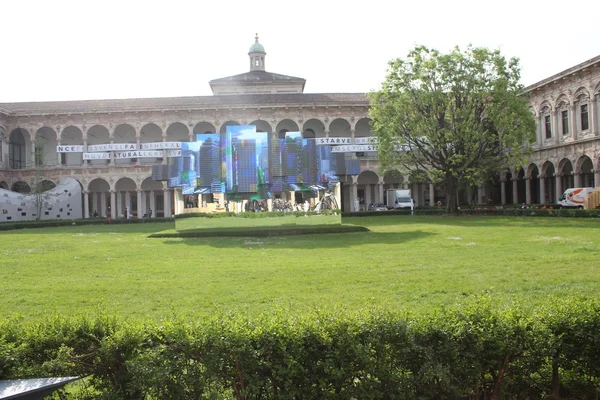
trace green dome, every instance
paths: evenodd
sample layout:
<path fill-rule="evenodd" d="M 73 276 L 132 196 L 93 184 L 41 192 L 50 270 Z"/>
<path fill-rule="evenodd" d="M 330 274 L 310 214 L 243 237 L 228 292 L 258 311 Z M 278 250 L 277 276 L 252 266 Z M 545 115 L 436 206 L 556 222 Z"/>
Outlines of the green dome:
<path fill-rule="evenodd" d="M 255 38 L 255 42 L 250 48 L 248 54 L 253 53 L 259 52 L 262 53 L 266 53 L 264 48 L 258 41 L 258 34 Z"/>

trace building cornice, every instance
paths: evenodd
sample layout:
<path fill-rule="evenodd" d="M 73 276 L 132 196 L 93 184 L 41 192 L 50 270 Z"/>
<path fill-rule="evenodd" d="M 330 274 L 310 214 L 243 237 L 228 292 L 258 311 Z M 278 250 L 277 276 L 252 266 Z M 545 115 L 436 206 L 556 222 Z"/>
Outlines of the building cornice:
<path fill-rule="evenodd" d="M 524 92 L 527 93 L 531 92 L 544 86 L 555 81 L 557 81 L 579 72 L 585 72 L 587 69 L 596 67 L 600 65 L 600 55 L 565 70 L 529 86 L 524 89 Z"/>

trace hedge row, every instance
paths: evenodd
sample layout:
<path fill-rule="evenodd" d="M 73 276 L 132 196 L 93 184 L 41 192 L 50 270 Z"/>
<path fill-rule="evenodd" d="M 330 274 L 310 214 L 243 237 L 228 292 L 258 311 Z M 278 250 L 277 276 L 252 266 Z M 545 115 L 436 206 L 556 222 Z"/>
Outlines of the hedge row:
<path fill-rule="evenodd" d="M 456 307 L 430 315 L 395 314 L 378 310 L 369 310 L 353 316 L 319 311 L 303 317 L 266 316 L 251 320 L 239 316 L 215 315 L 195 323 L 173 320 L 161 323 L 124 321 L 107 316 L 71 319 L 57 316 L 38 323 L 12 318 L 0 322 L 0 379 L 54 376 L 88 376 L 83 387 L 74 393 L 64 392 L 61 398 L 152 399 L 487 399 L 540 399 L 552 394 L 578 399 L 597 398 L 600 381 L 600 304 L 596 301 L 554 301 L 546 307 L 526 312 L 521 307 L 497 308 L 489 297 L 480 297 Z"/>
<path fill-rule="evenodd" d="M 103 225 L 108 224 L 107 218 L 92 218 L 88 219 L 64 220 L 50 220 L 28 221 L 8 222 L 0 223 L 0 231 L 9 230 L 33 228 L 56 227 L 79 225 Z M 154 223 L 173 222 L 173 218 L 147 218 L 141 219 L 133 218 L 131 219 L 115 219 L 111 220 L 111 224 L 127 224 L 150 223 Z"/>
<path fill-rule="evenodd" d="M 174 219 L 196 218 L 200 217 L 205 218 L 225 218 L 229 217 L 253 219 L 279 217 L 290 216 L 303 217 L 307 215 L 336 215 L 341 213 L 341 210 L 337 209 L 327 209 L 319 212 L 315 211 L 283 211 L 261 212 L 243 212 L 239 213 L 229 212 L 207 213 L 203 212 L 197 212 L 181 214 L 176 215 Z"/>
<path fill-rule="evenodd" d="M 525 209 L 517 208 L 472 208 L 459 210 L 456 214 L 451 214 L 456 216 L 465 215 L 509 216 L 557 217 L 597 218 L 600 218 L 600 210 L 568 209 L 541 209 L 529 208 Z M 361 217 L 374 216 L 397 215 L 411 215 L 410 210 L 391 210 L 382 212 L 374 211 L 348 212 L 341 213 L 345 217 Z M 439 216 L 448 215 L 446 209 L 430 208 L 415 208 L 412 215 L 430 215 Z"/>

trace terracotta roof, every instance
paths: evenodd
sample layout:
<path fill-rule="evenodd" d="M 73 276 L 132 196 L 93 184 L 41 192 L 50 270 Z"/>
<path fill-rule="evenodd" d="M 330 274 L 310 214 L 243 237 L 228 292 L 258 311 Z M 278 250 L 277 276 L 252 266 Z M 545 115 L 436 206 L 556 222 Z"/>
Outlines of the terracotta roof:
<path fill-rule="evenodd" d="M 287 104 L 292 105 L 335 105 L 350 104 L 367 105 L 369 101 L 365 93 L 298 93 L 294 94 L 255 94 L 211 96 L 152 98 L 67 101 L 0 103 L 0 108 L 8 111 L 10 115 L 51 114 L 102 112 L 115 112 L 201 109 L 239 107 L 245 106 L 250 107 L 260 106 L 269 107 L 280 107 Z"/>

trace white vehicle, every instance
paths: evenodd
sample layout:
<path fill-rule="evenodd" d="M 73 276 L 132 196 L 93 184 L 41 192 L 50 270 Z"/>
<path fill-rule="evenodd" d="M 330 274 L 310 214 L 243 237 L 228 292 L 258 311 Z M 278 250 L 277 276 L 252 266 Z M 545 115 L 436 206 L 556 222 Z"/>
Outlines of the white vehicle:
<path fill-rule="evenodd" d="M 558 204 L 563 208 L 584 208 L 584 201 L 587 195 L 596 189 L 588 187 L 586 188 L 572 188 L 566 189 L 562 196 L 559 198 Z"/>
<path fill-rule="evenodd" d="M 386 195 L 387 193 L 387 207 L 390 209 L 414 209 L 414 202 L 411 195 L 411 191 L 408 189 L 388 189 Z"/>

